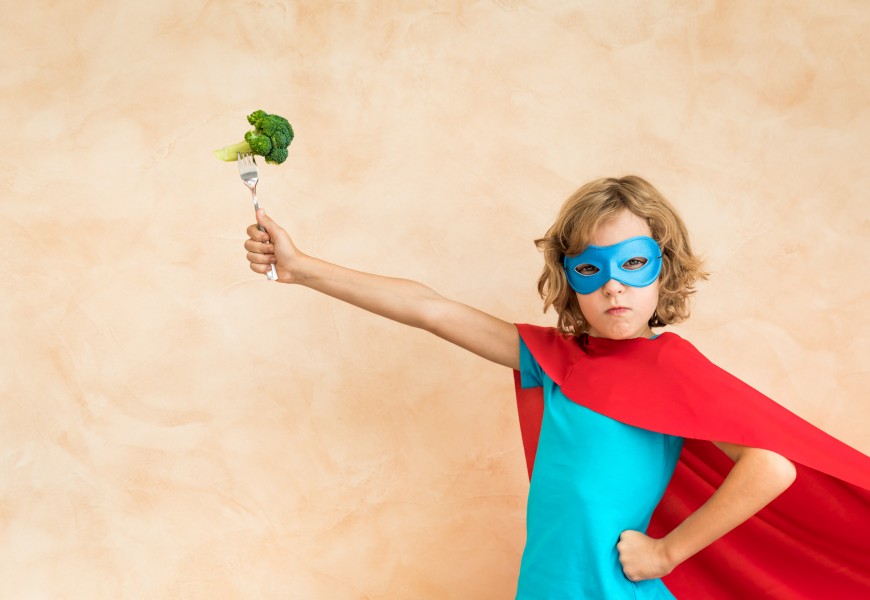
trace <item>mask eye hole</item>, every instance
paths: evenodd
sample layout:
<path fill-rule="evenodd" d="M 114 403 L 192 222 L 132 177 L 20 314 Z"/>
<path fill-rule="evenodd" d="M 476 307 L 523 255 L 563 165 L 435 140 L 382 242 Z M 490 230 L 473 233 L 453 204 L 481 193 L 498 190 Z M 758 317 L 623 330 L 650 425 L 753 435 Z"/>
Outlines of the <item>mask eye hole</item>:
<path fill-rule="evenodd" d="M 643 267 L 649 261 L 645 258 L 641 257 L 634 257 L 629 259 L 622 264 L 622 269 L 631 271 L 632 270 L 637 270 Z"/>
<path fill-rule="evenodd" d="M 580 264 L 573 268 L 575 272 L 582 276 L 591 276 L 599 272 L 600 269 L 590 264 Z"/>

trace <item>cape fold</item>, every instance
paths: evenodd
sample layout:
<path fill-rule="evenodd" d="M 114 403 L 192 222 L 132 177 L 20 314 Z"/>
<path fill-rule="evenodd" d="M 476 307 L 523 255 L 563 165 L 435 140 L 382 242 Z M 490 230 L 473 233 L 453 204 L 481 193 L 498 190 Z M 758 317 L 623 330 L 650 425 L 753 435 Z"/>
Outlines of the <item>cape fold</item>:
<path fill-rule="evenodd" d="M 610 340 L 585 336 L 570 338 L 551 328 L 517 324 L 520 336 L 545 372 L 571 400 L 618 421 L 641 428 L 685 438 L 682 454 L 670 483 L 653 516 L 648 535 L 662 537 L 711 497 L 734 463 L 711 442 L 718 441 L 763 448 L 782 454 L 794 462 L 798 473 L 794 484 L 756 515 L 676 568 L 664 581 L 679 600 L 775 599 L 779 600 L 870 599 L 870 457 L 832 437 L 707 360 L 689 343 L 674 333 L 663 333 L 655 339 Z M 531 478 L 543 412 L 543 388 L 523 389 L 515 371 L 517 404 L 528 469 Z"/>

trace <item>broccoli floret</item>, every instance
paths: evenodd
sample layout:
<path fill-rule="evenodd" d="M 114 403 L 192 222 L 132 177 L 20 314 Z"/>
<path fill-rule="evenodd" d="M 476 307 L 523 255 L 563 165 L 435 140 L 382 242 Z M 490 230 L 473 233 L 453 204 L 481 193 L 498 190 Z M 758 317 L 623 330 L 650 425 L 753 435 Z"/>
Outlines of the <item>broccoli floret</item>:
<path fill-rule="evenodd" d="M 245 140 L 249 145 L 253 153 L 262 156 L 267 156 L 272 150 L 273 144 L 269 136 L 265 135 L 257 135 L 252 131 L 245 132 Z"/>
<path fill-rule="evenodd" d="M 270 153 L 266 158 L 267 162 L 271 162 L 275 164 L 281 164 L 287 159 L 288 155 L 288 149 L 285 147 L 274 147 Z"/>
<path fill-rule="evenodd" d="M 230 161 L 237 160 L 237 153 L 253 152 L 253 154 L 263 156 L 268 163 L 279 164 L 284 162 L 288 155 L 288 146 L 292 142 L 294 135 L 292 127 L 286 119 L 277 115 L 271 115 L 261 110 L 257 110 L 247 116 L 248 122 L 255 127 L 244 135 L 245 141 L 215 151 L 215 156 L 221 160 Z"/>

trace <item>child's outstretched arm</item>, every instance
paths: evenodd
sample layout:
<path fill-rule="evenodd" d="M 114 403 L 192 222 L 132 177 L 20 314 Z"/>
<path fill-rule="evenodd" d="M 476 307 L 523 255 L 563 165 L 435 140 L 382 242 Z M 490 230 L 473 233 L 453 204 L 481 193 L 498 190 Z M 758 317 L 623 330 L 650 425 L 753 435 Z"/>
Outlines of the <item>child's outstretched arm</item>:
<path fill-rule="evenodd" d="M 717 446 L 735 461 L 735 465 L 718 489 L 709 500 L 663 538 L 655 539 L 637 531 L 623 531 L 617 546 L 623 570 L 627 578 L 634 581 L 661 577 L 668 574 L 678 565 L 751 517 L 790 486 L 796 475 L 795 467 L 788 459 L 770 451 L 727 443 L 716 442 Z"/>
<path fill-rule="evenodd" d="M 255 224 L 248 227 L 245 245 L 250 268 L 258 273 L 265 274 L 274 263 L 279 282 L 299 284 L 401 323 L 423 329 L 489 360 L 514 369 L 519 369 L 519 334 L 513 324 L 461 303 L 447 299 L 425 285 L 411 280 L 387 277 L 356 271 L 320 260 L 303 253 L 296 248 L 286 231 L 261 211 L 257 215 L 258 222 L 266 231 L 260 231 Z"/>

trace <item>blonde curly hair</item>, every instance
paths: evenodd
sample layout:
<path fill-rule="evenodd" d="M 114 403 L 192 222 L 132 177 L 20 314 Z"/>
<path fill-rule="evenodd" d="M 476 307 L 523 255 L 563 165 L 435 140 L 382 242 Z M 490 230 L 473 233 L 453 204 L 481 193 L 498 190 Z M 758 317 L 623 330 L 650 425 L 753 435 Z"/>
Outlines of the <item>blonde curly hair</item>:
<path fill-rule="evenodd" d="M 686 227 L 670 203 L 647 181 L 637 176 L 627 176 L 620 178 L 603 178 L 587 183 L 570 196 L 563 205 L 555 222 L 542 238 L 535 240 L 536 247 L 544 253 L 545 265 L 538 283 L 538 290 L 544 301 L 544 313 L 552 306 L 558 314 L 558 328 L 561 332 L 575 336 L 588 332 L 589 325 L 583 316 L 574 290 L 569 286 L 563 266 L 563 257 L 580 254 L 587 246 L 598 226 L 612 219 L 625 209 L 647 221 L 654 239 L 662 249 L 662 268 L 659 277 L 660 287 L 657 307 L 649 322 L 650 327 L 659 327 L 680 322 L 688 318 L 690 311 L 689 298 L 695 291 L 695 282 L 709 277 L 702 267 L 702 259 L 692 252 Z"/>

